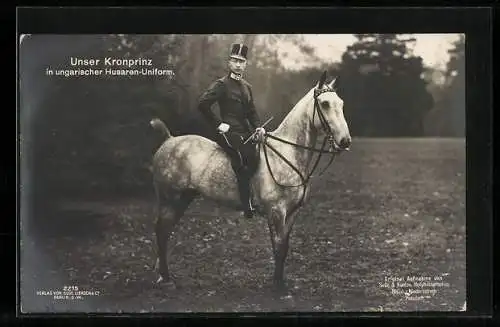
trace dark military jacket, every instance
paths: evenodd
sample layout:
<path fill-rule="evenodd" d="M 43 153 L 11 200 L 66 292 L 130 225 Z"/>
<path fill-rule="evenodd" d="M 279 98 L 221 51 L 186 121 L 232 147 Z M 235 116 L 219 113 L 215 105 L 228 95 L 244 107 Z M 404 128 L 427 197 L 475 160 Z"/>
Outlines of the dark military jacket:
<path fill-rule="evenodd" d="M 208 89 L 202 94 L 199 100 L 198 108 L 215 130 L 223 122 L 231 126 L 229 131 L 247 135 L 253 132 L 256 128 L 260 126 L 260 121 L 254 103 L 251 86 L 246 80 L 242 79 L 238 81 L 233 79 L 226 75 L 212 83 Z M 215 114 L 212 107 L 217 101 L 220 111 L 220 117 Z"/>

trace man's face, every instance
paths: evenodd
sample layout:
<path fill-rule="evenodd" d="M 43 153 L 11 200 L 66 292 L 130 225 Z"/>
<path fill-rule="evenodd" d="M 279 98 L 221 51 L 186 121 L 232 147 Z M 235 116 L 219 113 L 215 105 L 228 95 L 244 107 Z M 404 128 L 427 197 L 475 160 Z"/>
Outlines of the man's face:
<path fill-rule="evenodd" d="M 239 74 L 245 73 L 244 72 L 246 68 L 247 62 L 246 60 L 232 57 L 230 58 L 229 59 L 229 69 L 233 72 Z"/>

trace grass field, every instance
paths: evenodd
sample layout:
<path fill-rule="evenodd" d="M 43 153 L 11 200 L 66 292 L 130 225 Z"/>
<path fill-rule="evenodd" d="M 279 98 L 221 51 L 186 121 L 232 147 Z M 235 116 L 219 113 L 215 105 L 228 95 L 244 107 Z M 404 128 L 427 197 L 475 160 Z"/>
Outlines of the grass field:
<path fill-rule="evenodd" d="M 323 175 L 313 181 L 309 202 L 301 209 L 292 233 L 285 272 L 290 288 L 289 295 L 277 300 L 270 291 L 273 264 L 266 221 L 261 216 L 249 222 L 235 212 L 219 208 L 206 201 L 195 201 L 175 232 L 175 247 L 172 254 L 171 271 L 176 276 L 177 288 L 155 285 L 157 276 L 152 268 L 155 260 L 154 207 L 152 198 L 115 199 L 98 201 L 82 199 L 62 202 L 50 225 L 39 232 L 39 237 L 23 240 L 24 251 L 22 277 L 25 286 L 22 291 L 25 310 L 89 310 L 103 312 L 148 312 L 152 311 L 199 312 L 241 311 L 369 311 L 460 310 L 466 298 L 465 259 L 465 141 L 461 139 L 355 139 L 350 152 L 340 155 Z M 39 289 L 75 285 L 82 289 L 100 290 L 100 296 L 89 297 L 87 302 L 66 302 L 34 296 L 33 284 Z M 385 278 L 430 277 L 449 284 L 424 288 L 411 284 L 401 287 L 384 284 Z M 430 292 L 408 296 L 392 293 L 409 289 Z"/>

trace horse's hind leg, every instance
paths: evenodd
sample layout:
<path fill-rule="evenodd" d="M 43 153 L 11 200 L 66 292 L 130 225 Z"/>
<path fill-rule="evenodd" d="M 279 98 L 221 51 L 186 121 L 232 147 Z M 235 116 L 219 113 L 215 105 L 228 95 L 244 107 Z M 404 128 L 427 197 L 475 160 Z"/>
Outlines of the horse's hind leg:
<path fill-rule="evenodd" d="M 158 198 L 158 202 L 156 226 L 156 233 L 158 252 L 157 264 L 160 276 L 157 282 L 165 281 L 169 281 L 171 276 L 169 272 L 168 263 L 169 252 L 168 247 L 169 240 L 174 229 L 177 224 L 190 204 L 196 196 L 196 192 L 188 190 L 176 195 L 170 195 L 163 197 L 159 194 Z"/>

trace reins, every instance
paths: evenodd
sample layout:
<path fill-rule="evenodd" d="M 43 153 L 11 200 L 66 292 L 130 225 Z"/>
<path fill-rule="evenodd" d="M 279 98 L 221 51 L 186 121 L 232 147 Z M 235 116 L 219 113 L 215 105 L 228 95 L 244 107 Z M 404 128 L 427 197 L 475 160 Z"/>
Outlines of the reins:
<path fill-rule="evenodd" d="M 331 146 L 333 147 L 333 134 L 330 125 L 319 108 L 319 104 L 317 98 L 318 94 L 335 90 L 328 88 L 321 90 L 315 89 L 314 94 L 314 103 L 313 122 L 317 110 L 323 129 L 327 135 L 324 137 L 322 145 L 320 149 L 303 145 L 288 141 L 270 134 L 265 134 L 264 142 L 262 142 L 266 164 L 272 178 L 277 185 L 290 188 L 304 186 L 303 189 L 302 196 L 298 204 L 299 205 L 303 202 L 305 195 L 306 187 L 315 171 L 323 154 L 331 154 L 330 161 L 318 176 L 322 175 L 331 164 L 335 158 L 335 154 L 340 151 L 333 151 L 325 150 L 326 141 L 330 141 Z M 311 170 L 305 178 L 297 167 L 296 167 L 274 147 L 267 142 L 267 138 L 269 138 L 300 148 L 319 153 Z M 272 171 L 268 156 L 267 148 L 269 148 L 280 158 L 298 174 L 301 180 L 301 183 L 297 185 L 285 185 L 278 182 Z"/>
<path fill-rule="evenodd" d="M 285 187 L 298 187 L 302 186 L 309 181 L 317 167 L 321 158 L 322 154 L 332 154 L 332 158 L 329 164 L 322 171 L 319 175 L 323 174 L 326 169 L 330 165 L 333 160 L 335 153 L 324 149 L 327 140 L 326 136 L 320 149 L 313 148 L 290 142 L 275 136 L 268 134 L 265 136 L 279 141 L 288 144 L 314 152 L 318 152 L 319 154 L 317 157 L 313 168 L 306 178 L 304 178 L 301 172 L 287 159 L 274 147 L 267 142 L 264 143 L 264 153 L 269 171 L 272 177 L 276 184 Z M 279 183 L 276 179 L 273 174 L 268 160 L 267 149 L 268 147 L 272 150 L 299 175 L 302 181 L 302 184 L 296 185 L 284 185 Z"/>

